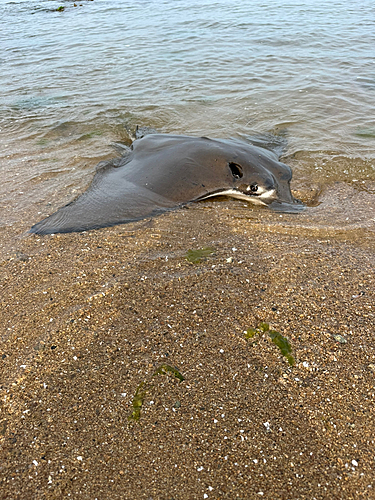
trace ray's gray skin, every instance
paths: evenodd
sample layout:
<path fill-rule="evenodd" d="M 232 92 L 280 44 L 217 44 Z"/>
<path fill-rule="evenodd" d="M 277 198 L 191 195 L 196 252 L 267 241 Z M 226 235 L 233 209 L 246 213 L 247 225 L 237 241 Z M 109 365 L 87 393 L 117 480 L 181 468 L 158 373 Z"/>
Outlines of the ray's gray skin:
<path fill-rule="evenodd" d="M 144 136 L 138 131 L 138 137 L 129 148 L 125 147 L 123 156 L 99 165 L 95 177 L 87 190 L 72 202 L 32 227 L 30 231 L 37 234 L 48 234 L 89 230 L 142 219 L 191 202 L 221 195 L 237 198 L 260 205 L 265 205 L 274 210 L 285 212 L 297 212 L 304 209 L 304 205 L 292 197 L 289 184 L 292 176 L 291 169 L 279 161 L 277 155 L 271 151 L 237 140 L 224 140 L 152 133 Z"/>

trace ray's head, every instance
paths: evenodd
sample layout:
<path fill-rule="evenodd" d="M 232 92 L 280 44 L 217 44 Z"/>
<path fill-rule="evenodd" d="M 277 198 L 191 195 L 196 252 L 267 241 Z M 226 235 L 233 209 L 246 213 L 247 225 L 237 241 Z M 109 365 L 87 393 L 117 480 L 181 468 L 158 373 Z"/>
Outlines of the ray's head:
<path fill-rule="evenodd" d="M 291 195 L 290 182 L 292 178 L 292 171 L 287 165 L 267 158 L 267 164 L 264 168 L 260 163 L 254 168 L 235 162 L 228 162 L 228 167 L 233 178 L 233 187 L 224 194 L 232 197 L 240 199 L 259 205 L 265 205 L 274 210 L 284 212 L 298 212 L 304 210 L 305 206 Z"/>

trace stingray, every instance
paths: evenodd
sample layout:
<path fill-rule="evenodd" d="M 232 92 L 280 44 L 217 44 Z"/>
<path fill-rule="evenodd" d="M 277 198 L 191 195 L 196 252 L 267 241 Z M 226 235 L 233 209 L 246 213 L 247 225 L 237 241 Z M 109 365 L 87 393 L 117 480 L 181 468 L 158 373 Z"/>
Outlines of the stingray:
<path fill-rule="evenodd" d="M 37 234 L 75 232 L 106 227 L 143 219 L 194 202 L 217 196 L 228 196 L 283 212 L 298 212 L 304 209 L 304 205 L 293 197 L 290 190 L 291 170 L 288 166 L 280 162 L 276 153 L 258 146 L 234 139 L 229 140 L 151 133 L 136 139 L 130 147 L 123 146 L 123 155 L 107 162 L 100 162 L 92 182 L 86 191 L 73 201 L 48 217 L 33 226 L 30 231 Z"/>

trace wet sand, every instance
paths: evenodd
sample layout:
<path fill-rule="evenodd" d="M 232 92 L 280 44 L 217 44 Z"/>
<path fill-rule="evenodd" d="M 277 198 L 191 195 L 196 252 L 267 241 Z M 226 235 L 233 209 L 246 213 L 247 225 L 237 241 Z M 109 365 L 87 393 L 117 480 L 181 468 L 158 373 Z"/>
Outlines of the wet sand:
<path fill-rule="evenodd" d="M 352 220 L 336 229 L 317 207 L 315 217 L 283 215 L 259 209 L 247 209 L 240 201 L 204 202 L 147 221 L 83 233 L 21 238 L 1 262 L 1 422 L 0 499 L 52 498 L 123 499 L 354 499 L 375 497 L 375 422 L 373 414 L 375 388 L 374 309 L 375 238 L 373 230 Z M 264 321 L 290 340 L 297 364 L 292 368 L 266 336 L 253 344 L 244 338 L 244 331 Z M 147 389 L 138 421 L 129 420 L 134 396 L 142 381 Z M 211 246 L 215 252 L 199 263 L 189 263 L 185 257 L 187 250 Z M 159 367 L 166 364 L 177 369 L 185 379 L 181 381 L 170 373 L 152 376 Z M 337 205 L 335 217 L 346 219 L 345 208 Z M 14 236 L 21 226 L 8 229 Z"/>

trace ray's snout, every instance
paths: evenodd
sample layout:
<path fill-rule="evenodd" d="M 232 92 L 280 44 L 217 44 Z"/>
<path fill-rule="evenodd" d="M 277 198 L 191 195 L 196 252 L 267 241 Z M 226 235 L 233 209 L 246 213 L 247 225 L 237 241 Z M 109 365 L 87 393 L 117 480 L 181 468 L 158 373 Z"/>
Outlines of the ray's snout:
<path fill-rule="evenodd" d="M 293 197 L 290 187 L 290 183 L 292 179 L 292 171 L 290 167 L 280 162 L 277 162 L 277 166 L 274 171 L 276 193 L 274 199 L 270 199 L 268 205 L 271 210 L 287 213 L 297 213 L 306 209 L 306 206 L 299 200 Z"/>

